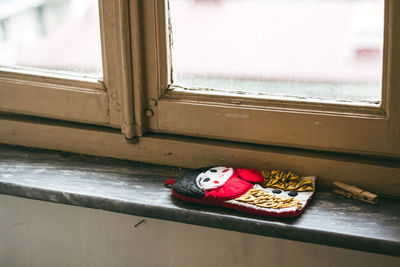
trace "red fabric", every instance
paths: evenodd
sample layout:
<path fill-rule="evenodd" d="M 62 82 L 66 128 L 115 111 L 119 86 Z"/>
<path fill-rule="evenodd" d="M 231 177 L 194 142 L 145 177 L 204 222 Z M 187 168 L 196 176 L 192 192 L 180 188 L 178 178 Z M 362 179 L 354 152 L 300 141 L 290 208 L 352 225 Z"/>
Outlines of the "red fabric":
<path fill-rule="evenodd" d="M 289 218 L 298 216 L 306 209 L 310 202 L 312 197 L 309 198 L 307 202 L 301 210 L 292 211 L 284 212 L 271 212 L 259 209 L 256 209 L 235 204 L 226 202 L 222 200 L 210 199 L 198 199 L 185 196 L 181 195 L 173 190 L 172 192 L 173 196 L 186 202 L 190 202 L 202 205 L 215 206 L 219 206 L 236 210 L 242 212 L 257 215 L 273 217 L 280 218 Z"/>
<path fill-rule="evenodd" d="M 200 204 L 213 205 L 219 205 L 223 200 L 227 200 L 236 198 L 241 196 L 248 192 L 254 185 L 254 183 L 261 183 L 265 181 L 260 171 L 256 169 L 235 169 L 232 175 L 226 182 L 226 183 L 219 187 L 214 189 L 206 190 L 205 195 L 202 199 L 198 199 L 185 196 L 173 191 L 173 195 L 183 200 Z M 167 180 L 164 182 L 167 183 Z"/>
<path fill-rule="evenodd" d="M 173 190 L 172 191 L 173 196 L 174 196 L 184 201 L 204 205 L 215 206 L 219 206 L 222 200 L 214 199 L 204 199 L 206 198 L 198 199 L 182 195 Z"/>
<path fill-rule="evenodd" d="M 255 169 L 234 169 L 232 176 L 220 187 L 204 191 L 206 192 L 205 196 L 200 199 L 190 197 L 182 195 L 173 190 L 172 191 L 173 196 L 184 201 L 203 205 L 220 206 L 236 210 L 242 212 L 258 215 L 283 218 L 286 218 L 299 216 L 308 205 L 311 199 L 311 196 L 301 210 L 282 212 L 265 211 L 265 210 L 248 207 L 232 203 L 229 203 L 225 201 L 239 197 L 245 194 L 253 187 L 255 183 L 261 184 L 264 182 L 264 178 L 259 170 Z M 174 182 L 176 180 L 168 179 L 165 180 L 165 184 L 172 184 L 166 182 L 170 180 Z"/>
<path fill-rule="evenodd" d="M 239 197 L 244 194 L 253 187 L 254 183 L 263 183 L 264 179 L 260 171 L 256 169 L 234 169 L 234 172 L 231 177 L 227 180 L 225 184 L 215 189 L 207 190 L 205 195 L 203 199 L 207 199 L 207 200 L 219 202 L 222 200 L 226 200 L 233 199 Z"/>
<path fill-rule="evenodd" d="M 173 185 L 175 183 L 175 179 L 166 179 L 164 182 L 165 185 Z"/>
<path fill-rule="evenodd" d="M 239 197 L 244 194 L 253 187 L 253 184 L 243 180 L 238 177 L 234 176 L 232 176 L 232 177 L 228 179 L 226 183 L 222 186 L 218 188 L 211 190 L 207 190 L 204 199 L 213 200 L 211 199 L 220 200 L 226 200 L 235 198 Z"/>
<path fill-rule="evenodd" d="M 242 179 L 251 183 L 257 183 L 261 184 L 264 182 L 264 178 L 260 171 L 257 169 L 238 169 L 238 176 Z"/>

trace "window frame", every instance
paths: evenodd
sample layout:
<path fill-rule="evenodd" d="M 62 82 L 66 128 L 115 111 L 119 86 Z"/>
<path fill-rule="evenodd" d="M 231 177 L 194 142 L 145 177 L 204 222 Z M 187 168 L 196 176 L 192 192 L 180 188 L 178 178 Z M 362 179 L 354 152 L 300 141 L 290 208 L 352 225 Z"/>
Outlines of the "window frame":
<path fill-rule="evenodd" d="M 24 73 L 20 70 L 13 72 L 8 69 L 0 69 L 0 111 L 7 112 L 30 115 L 48 117 L 65 120 L 71 120 L 86 123 L 92 123 L 102 125 L 108 125 L 109 121 L 107 114 L 108 106 L 108 98 L 102 83 L 87 79 L 73 79 L 60 75 L 49 74 L 45 77 L 42 72 L 36 74 L 31 71 Z M 87 112 L 82 113 L 82 110 L 87 110 Z"/>
<path fill-rule="evenodd" d="M 385 0 L 384 58 L 383 67 L 382 102 L 379 107 L 341 104 L 327 104 L 256 99 L 230 96 L 219 96 L 181 92 L 174 92 L 169 71 L 170 54 L 168 36 L 167 0 L 149 0 L 142 4 L 142 28 L 146 50 L 139 52 L 145 55 L 145 76 L 147 96 L 145 111 L 149 114 L 146 130 L 150 132 L 166 133 L 261 144 L 370 155 L 396 158 L 400 158 L 400 105 L 396 105 L 400 98 L 400 80 L 395 74 L 400 68 L 400 58 L 395 48 L 400 40 L 400 4 L 393 0 Z M 132 57 L 137 55 L 137 50 Z"/>
<path fill-rule="evenodd" d="M 123 128 L 126 135 L 129 139 L 134 135 L 131 87 L 131 71 L 130 50 L 129 27 L 128 0 L 109 1 L 105 0 L 99 0 L 99 13 L 103 67 L 103 81 L 79 76 L 61 74 L 40 70 L 28 70 L 8 68 L 4 67 L 0 68 L 0 112 L 6 112 L 18 114 L 30 115 L 113 127 L 114 128 Z"/>

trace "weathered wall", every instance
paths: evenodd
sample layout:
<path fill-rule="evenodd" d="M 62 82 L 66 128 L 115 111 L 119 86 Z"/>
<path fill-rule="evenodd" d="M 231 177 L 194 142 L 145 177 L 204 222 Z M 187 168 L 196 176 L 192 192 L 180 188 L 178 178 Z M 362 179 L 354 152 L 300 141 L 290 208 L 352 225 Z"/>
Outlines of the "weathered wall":
<path fill-rule="evenodd" d="M 247 266 L 353 266 L 400 266 L 400 257 L 394 257 L 311 244 L 196 226 L 173 222 L 145 218 L 144 222 L 135 227 L 143 218 L 139 217 L 98 210 L 76 207 L 8 196 L 0 194 L 0 266 L 162 266 L 181 267 L 198 266 Z"/>

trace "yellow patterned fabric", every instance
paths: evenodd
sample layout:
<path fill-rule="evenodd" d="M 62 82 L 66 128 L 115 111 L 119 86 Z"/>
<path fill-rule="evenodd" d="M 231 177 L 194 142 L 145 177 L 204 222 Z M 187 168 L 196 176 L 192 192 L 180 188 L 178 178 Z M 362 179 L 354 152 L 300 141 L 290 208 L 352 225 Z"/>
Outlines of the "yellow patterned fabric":
<path fill-rule="evenodd" d="M 244 195 L 234 200 L 261 207 L 266 208 L 279 209 L 295 207 L 298 209 L 301 209 L 303 205 L 302 205 L 301 201 L 291 197 L 283 197 L 267 193 L 262 190 L 258 189 L 252 189 Z"/>
<path fill-rule="evenodd" d="M 302 178 L 298 175 L 289 171 L 287 173 L 283 171 L 279 170 L 270 170 L 272 171 L 265 170 L 260 171 L 264 177 L 264 183 L 261 185 L 264 187 L 270 187 L 290 191 L 299 191 L 297 192 L 306 191 L 314 191 L 313 183 L 310 179 Z"/>

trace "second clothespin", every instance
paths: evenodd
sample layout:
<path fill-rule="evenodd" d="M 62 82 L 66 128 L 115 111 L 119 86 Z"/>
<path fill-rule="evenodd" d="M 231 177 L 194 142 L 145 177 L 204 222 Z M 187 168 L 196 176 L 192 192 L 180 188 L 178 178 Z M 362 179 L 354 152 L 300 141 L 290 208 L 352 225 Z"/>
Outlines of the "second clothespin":
<path fill-rule="evenodd" d="M 346 196 L 346 197 L 355 199 L 363 201 L 372 204 L 377 204 L 378 202 L 378 195 L 368 192 L 359 188 L 355 186 L 346 184 L 342 182 L 336 181 L 332 183 L 341 189 L 334 189 L 333 192 L 342 195 Z"/>

